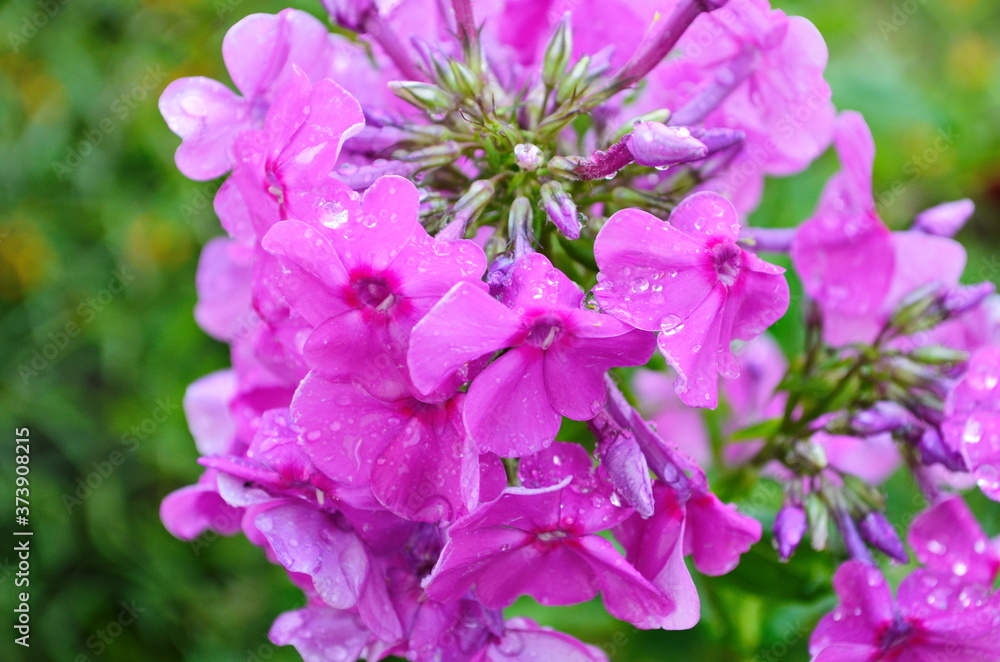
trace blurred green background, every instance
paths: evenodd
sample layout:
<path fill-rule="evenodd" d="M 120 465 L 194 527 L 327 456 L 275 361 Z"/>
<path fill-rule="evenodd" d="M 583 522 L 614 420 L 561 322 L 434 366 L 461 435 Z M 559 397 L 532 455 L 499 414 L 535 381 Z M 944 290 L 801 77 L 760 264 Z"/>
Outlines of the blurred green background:
<path fill-rule="evenodd" d="M 0 449 L 0 511 L 6 540 L 0 554 L 0 660 L 181 660 L 213 662 L 298 659 L 292 650 L 271 647 L 265 633 L 277 613 L 300 605 L 301 594 L 244 539 L 205 539 L 198 547 L 171 538 L 158 522 L 158 505 L 164 494 L 196 480 L 200 467 L 179 406 L 187 383 L 229 363 L 226 348 L 205 336 L 193 323 L 194 273 L 201 244 L 221 232 L 209 204 L 218 183 L 190 183 L 175 170 L 172 156 L 178 140 L 160 120 L 155 101 L 168 81 L 202 74 L 228 82 L 219 49 L 226 29 L 245 14 L 283 9 L 282 0 L 13 1 L 0 5 Z M 925 206 L 965 196 L 974 198 L 978 212 L 961 237 L 971 249 L 967 280 L 997 279 L 1000 188 L 1000 3 L 996 0 L 909 0 L 896 2 L 781 0 L 774 5 L 812 20 L 825 35 L 830 49 L 829 75 L 838 107 L 863 111 L 879 145 L 875 176 L 882 217 L 898 228 Z M 529 604 L 518 608 L 603 646 L 615 660 L 681 659 L 696 651 L 700 660 L 807 659 L 805 644 L 814 622 L 832 603 L 825 584 L 834 564 L 829 557 L 803 553 L 781 568 L 763 542 L 730 579 L 701 581 L 705 618 L 693 632 L 643 633 L 607 618 L 598 604 L 540 611 Z M 14 431 L 30 427 L 32 546 L 30 651 L 12 645 L 15 557 L 7 530 L 13 528 Z M 769 183 L 764 203 L 752 221 L 764 225 L 792 225 L 808 215 L 837 160 L 829 153 L 800 177 Z M 781 491 L 765 484 L 747 507 L 764 518 Z M 917 507 L 904 499 L 892 506 L 905 522 Z M 118 626 L 126 605 L 139 615 L 131 625 Z M 779 331 L 794 343 L 796 321 L 791 317 Z M 319 2 L 292 4 L 320 15 Z M 998 533 L 996 518 L 989 518 L 988 531 Z"/>

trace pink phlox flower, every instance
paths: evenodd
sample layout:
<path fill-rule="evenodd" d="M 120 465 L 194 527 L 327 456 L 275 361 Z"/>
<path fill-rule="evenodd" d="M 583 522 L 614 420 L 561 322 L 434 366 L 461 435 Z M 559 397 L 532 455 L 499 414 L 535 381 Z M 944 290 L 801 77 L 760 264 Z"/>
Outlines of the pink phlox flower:
<path fill-rule="evenodd" d="M 652 335 L 636 330 L 609 315 L 582 308 L 583 291 L 538 252 L 523 256 L 501 278 L 499 302 L 475 284 L 463 283 L 451 289 L 414 329 L 407 361 L 416 387 L 425 393 L 437 387 L 470 362 L 504 349 L 508 349 L 471 381 L 464 421 L 481 448 L 506 456 L 524 456 L 547 446 L 555 437 L 563 416 L 576 420 L 588 420 L 599 412 L 605 397 L 604 375 L 610 367 L 643 365 L 654 351 Z"/>
<path fill-rule="evenodd" d="M 308 576 L 315 591 L 325 604 L 336 609 L 355 609 L 366 627 L 384 641 L 394 641 L 402 637 L 402 628 L 389 597 L 381 563 L 360 539 L 342 515 L 324 512 L 296 501 L 276 501 L 256 514 L 253 524 L 264 537 L 273 558 L 289 572 Z"/>
<path fill-rule="evenodd" d="M 269 108 L 284 94 L 294 75 L 293 68 L 298 67 L 311 80 L 318 82 L 326 73 L 333 53 L 331 37 L 326 27 L 308 13 L 288 8 L 275 15 L 253 14 L 241 20 L 226 33 L 222 48 L 223 56 L 233 81 L 243 96 L 238 96 L 222 83 L 204 77 L 182 78 L 166 86 L 158 105 L 168 125 L 183 141 L 176 153 L 177 168 L 191 179 L 208 180 L 224 174 L 234 165 L 232 149 L 237 136 L 245 130 L 262 128 Z"/>
<path fill-rule="evenodd" d="M 461 282 L 476 290 L 486 286 L 479 280 L 486 267 L 482 249 L 469 240 L 447 241 L 432 239 L 418 222 L 419 197 L 415 185 L 399 177 L 382 177 L 368 189 L 359 203 L 347 198 L 301 210 L 301 220 L 284 221 L 275 226 L 264 239 L 263 246 L 279 259 L 278 287 L 290 305 L 313 328 L 302 350 L 307 362 L 329 378 L 356 380 L 377 396 L 394 399 L 411 392 L 405 358 L 411 329 L 452 286 Z M 440 393 L 421 391 L 425 399 L 442 400 L 455 390 L 445 383 Z"/>
<path fill-rule="evenodd" d="M 403 518 L 425 522 L 452 521 L 474 509 L 478 503 L 480 478 L 479 452 L 462 425 L 463 394 L 443 403 L 426 403 L 409 396 L 394 400 L 382 400 L 355 383 L 330 380 L 315 371 L 307 376 L 297 391 L 291 407 L 292 418 L 302 431 L 299 438 L 303 449 L 320 471 L 337 483 L 355 487 L 369 485 L 375 496 L 384 507 Z"/>
<path fill-rule="evenodd" d="M 807 293 L 818 302 L 823 313 L 825 340 L 836 345 L 857 342 L 872 342 L 895 308 L 908 294 L 923 286 L 956 284 L 965 266 L 965 250 L 950 238 L 914 231 L 891 233 L 877 214 L 872 188 L 872 167 L 874 160 L 874 144 L 870 131 L 859 113 L 845 112 L 838 118 L 835 141 L 843 169 L 829 180 L 813 216 L 800 226 L 792 242 L 791 258 Z"/>
<path fill-rule="evenodd" d="M 439 562 L 424 584 L 429 597 L 442 601 L 460 598 L 473 588 L 476 599 L 489 609 L 510 606 L 519 595 L 530 595 L 543 605 L 570 605 L 591 599 L 600 591 L 610 614 L 642 628 L 659 628 L 676 608 L 669 596 L 664 596 L 623 559 L 608 540 L 596 534 L 618 525 L 633 511 L 613 504 L 611 485 L 597 474 L 587 451 L 574 444 L 557 442 L 541 452 L 521 460 L 519 471 L 523 487 L 509 487 L 500 498 L 481 507 L 452 526 Z"/>
<path fill-rule="evenodd" d="M 889 586 L 877 568 L 859 561 L 850 561 L 841 566 L 834 578 L 834 586 L 841 600 L 840 606 L 822 619 L 811 637 L 810 650 L 816 662 L 917 662 L 930 659 L 946 662 L 992 662 L 1000 645 L 1000 595 L 991 588 L 1000 567 L 1000 549 L 985 536 L 968 507 L 959 497 L 949 497 L 918 516 L 911 527 L 909 542 L 923 567 L 916 569 L 900 585 L 897 599 L 893 600 Z"/>
<path fill-rule="evenodd" d="M 716 407 L 719 374 L 731 380 L 739 375 L 739 367 L 731 350 L 732 340 L 752 340 L 781 317 L 788 308 L 789 290 L 781 268 L 768 263 L 741 248 L 736 242 L 741 227 L 732 204 L 717 194 L 705 192 L 687 197 L 672 213 L 667 223 L 639 209 L 625 209 L 614 214 L 600 231 L 595 244 L 595 258 L 600 269 L 595 294 L 603 309 L 639 329 L 658 332 L 658 347 L 678 374 L 675 390 L 688 406 Z"/>
<path fill-rule="evenodd" d="M 1000 347 L 986 347 L 976 351 L 971 358 L 965 375 L 954 387 L 947 397 L 945 408 L 945 420 L 942 426 L 944 438 L 951 448 L 961 453 L 983 492 L 993 500 L 1000 500 Z"/>

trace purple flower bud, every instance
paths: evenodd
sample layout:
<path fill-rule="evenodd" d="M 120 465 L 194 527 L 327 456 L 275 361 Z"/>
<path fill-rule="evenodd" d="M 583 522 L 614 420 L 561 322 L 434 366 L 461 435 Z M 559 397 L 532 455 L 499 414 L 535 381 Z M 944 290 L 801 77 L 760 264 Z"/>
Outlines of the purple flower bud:
<path fill-rule="evenodd" d="M 530 201 L 522 196 L 518 196 L 511 205 L 508 220 L 508 233 L 514 244 L 514 256 L 516 260 L 533 251 L 531 245 L 532 233 L 533 211 Z"/>
<path fill-rule="evenodd" d="M 468 190 L 456 201 L 453 209 L 454 217 L 437 235 L 438 239 L 455 240 L 464 238 L 468 224 L 476 218 L 488 205 L 492 201 L 495 194 L 495 188 L 491 180 L 477 180 L 471 184 Z"/>
<path fill-rule="evenodd" d="M 322 0 L 323 5 L 335 23 L 341 27 L 355 32 L 362 33 L 366 31 L 365 25 L 368 19 L 374 16 L 378 16 L 378 9 L 374 0 Z"/>
<path fill-rule="evenodd" d="M 893 402 L 884 401 L 877 403 L 870 409 L 856 413 L 851 422 L 851 426 L 856 433 L 865 436 L 871 436 L 889 432 L 893 432 L 907 426 L 913 422 L 912 417 L 906 409 Z"/>
<path fill-rule="evenodd" d="M 834 512 L 834 517 L 837 527 L 841 534 L 847 553 L 854 559 L 874 566 L 874 562 L 867 547 L 862 538 L 854 521 L 846 510 L 839 509 Z"/>
<path fill-rule="evenodd" d="M 952 317 L 960 315 L 976 307 L 996 291 L 995 284 L 988 282 L 984 282 L 966 286 L 959 285 L 942 289 L 938 294 L 938 299 L 936 303 L 946 317 Z"/>
<path fill-rule="evenodd" d="M 951 237 L 959 232 L 974 211 L 974 203 L 967 198 L 938 205 L 923 211 L 914 218 L 913 229 L 929 234 L 947 237 Z"/>
<path fill-rule="evenodd" d="M 908 555 L 894 527 L 881 512 L 872 511 L 861 520 L 859 526 L 862 537 L 871 545 L 899 563 L 907 563 L 909 559 Z"/>
<path fill-rule="evenodd" d="M 627 142 L 628 148 L 637 163 L 641 165 L 661 168 L 703 158 L 708 154 L 708 146 L 693 136 L 688 128 L 671 126 L 656 122 L 640 122 L 635 127 Z"/>
<path fill-rule="evenodd" d="M 798 228 L 755 228 L 745 227 L 740 238 L 748 241 L 748 247 L 755 251 L 778 252 L 788 252 Z"/>
<path fill-rule="evenodd" d="M 603 467 L 614 486 L 617 493 L 644 518 L 652 516 L 654 512 L 653 490 L 647 461 L 633 434 L 628 430 L 616 431 L 609 425 L 599 433 L 595 431 L 598 441 L 597 448 Z"/>
<path fill-rule="evenodd" d="M 559 230 L 567 238 L 574 240 L 579 238 L 581 230 L 581 225 L 576 205 L 572 199 L 557 182 L 548 182 L 541 187 L 541 198 L 542 206 L 549 219 Z"/>
<path fill-rule="evenodd" d="M 807 519 L 805 510 L 799 505 L 789 504 L 782 507 L 776 517 L 773 528 L 774 538 L 774 543 L 778 551 L 779 557 L 782 561 L 787 561 L 799 545 L 807 529 Z"/>
<path fill-rule="evenodd" d="M 508 253 L 502 253 L 495 258 L 488 268 L 485 280 L 489 287 L 491 296 L 498 297 L 511 282 L 509 274 L 510 270 L 513 266 L 515 261 L 512 255 Z"/>
<path fill-rule="evenodd" d="M 531 144 L 517 144 L 514 148 L 514 152 L 517 164 L 521 170 L 528 171 L 534 171 L 542 164 L 542 151 L 538 146 Z"/>
<path fill-rule="evenodd" d="M 946 445 L 938 430 L 933 427 L 928 427 L 920 439 L 917 446 L 920 453 L 921 461 L 925 464 L 940 464 L 951 471 L 966 472 L 968 468 L 960 453 Z"/>
<path fill-rule="evenodd" d="M 746 134 L 742 131 L 733 129 L 721 128 L 716 128 L 712 129 L 697 129 L 692 131 L 692 135 L 704 144 L 708 149 L 708 156 L 741 143 L 745 140 Z"/>

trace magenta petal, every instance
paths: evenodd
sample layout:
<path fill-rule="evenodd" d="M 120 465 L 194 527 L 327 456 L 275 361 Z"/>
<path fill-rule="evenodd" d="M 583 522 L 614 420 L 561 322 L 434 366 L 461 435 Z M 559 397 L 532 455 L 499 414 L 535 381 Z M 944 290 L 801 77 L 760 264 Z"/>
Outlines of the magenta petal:
<path fill-rule="evenodd" d="M 561 416 L 553 408 L 549 402 L 545 387 L 543 366 L 544 352 L 535 347 L 521 346 L 507 352 L 476 377 L 469 389 L 465 412 L 465 423 L 470 433 L 481 449 L 491 451 L 503 457 L 518 457 L 536 452 L 546 447 L 553 441 L 561 423 Z"/>
<path fill-rule="evenodd" d="M 614 214 L 600 230 L 594 246 L 595 258 L 600 269 L 599 280 L 594 292 L 603 308 L 625 322 L 648 331 L 659 331 L 663 318 L 669 314 L 683 318 L 690 314 L 708 295 L 717 278 L 710 254 L 706 253 L 703 242 L 646 212 L 636 209 L 625 209 Z"/>
<path fill-rule="evenodd" d="M 642 629 L 665 628 L 675 608 L 674 603 L 657 589 L 634 568 L 622 558 L 611 542 L 599 536 L 581 537 L 576 543 L 586 553 L 582 555 L 592 568 L 609 614 L 621 620 L 630 622 Z"/>
<path fill-rule="evenodd" d="M 741 228 L 737 212 L 732 203 L 717 193 L 705 191 L 685 197 L 669 216 L 669 224 L 691 236 L 706 235 L 717 239 L 734 242 L 738 239 Z"/>
<path fill-rule="evenodd" d="M 422 226 L 418 225 L 411 238 L 411 243 L 402 249 L 392 267 L 407 269 L 407 280 L 400 285 L 403 294 L 428 309 L 435 303 L 456 283 L 462 281 L 472 282 L 485 291 L 488 287 L 480 279 L 486 269 L 486 257 L 479 245 L 470 240 L 447 241 L 429 236 Z"/>
<path fill-rule="evenodd" d="M 240 510 L 229 505 L 221 497 L 216 489 L 212 471 L 208 470 L 197 484 L 185 487 L 175 491 L 165 497 L 160 507 L 160 517 L 166 529 L 174 536 L 182 540 L 192 540 L 207 530 L 214 530 L 223 535 L 231 535 L 239 531 L 241 519 Z"/>
<path fill-rule="evenodd" d="M 404 423 L 391 405 L 373 398 L 357 385 L 333 382 L 314 372 L 309 374 L 298 387 L 291 405 L 292 420 L 302 429 L 300 442 L 315 465 L 329 477 L 339 482 L 351 484 L 362 484 L 366 482 L 376 457 L 381 453 L 386 442 L 386 432 L 394 420 L 397 427 Z"/>
<path fill-rule="evenodd" d="M 509 273 L 509 282 L 504 283 L 502 300 L 506 305 L 519 310 L 535 308 L 542 306 L 555 307 L 559 306 L 578 307 L 583 298 L 583 293 L 579 286 L 552 265 L 548 258 L 539 253 L 529 253 L 516 261 Z"/>
<path fill-rule="evenodd" d="M 188 386 L 182 404 L 191 434 L 201 455 L 225 454 L 233 451 L 236 429 L 229 405 L 236 392 L 237 384 L 236 376 L 232 370 L 220 370 L 200 378 Z"/>
<path fill-rule="evenodd" d="M 321 183 L 333 170 L 338 160 L 343 143 L 362 129 L 364 125 L 364 118 L 359 102 L 344 89 L 331 80 L 325 79 L 315 84 L 304 109 L 295 109 L 295 114 L 289 117 L 299 117 L 301 122 L 290 139 L 282 148 L 274 166 L 282 183 L 289 189 L 304 188 Z"/>
<path fill-rule="evenodd" d="M 912 229 L 931 234 L 946 237 L 952 237 L 958 233 L 975 210 L 974 203 L 968 198 L 945 203 L 924 210 L 915 217 Z"/>
<path fill-rule="evenodd" d="M 966 251 L 961 244 L 949 238 L 931 235 L 920 232 L 894 232 L 892 236 L 892 245 L 895 252 L 895 270 L 887 300 L 893 307 L 918 288 L 935 283 L 946 285 L 957 284 L 965 268 L 966 262 Z"/>
<path fill-rule="evenodd" d="M 202 77 L 177 79 L 168 85 L 159 99 L 159 109 L 171 130 L 183 139 L 183 143 L 178 147 L 175 158 L 178 169 L 186 176 L 195 180 L 209 180 L 226 173 L 233 166 L 232 146 L 238 132 L 250 128 L 249 108 L 247 104 L 224 85 L 214 80 Z"/>
<path fill-rule="evenodd" d="M 752 340 L 760 335 L 784 315 L 788 308 L 790 300 L 789 286 L 782 269 L 766 262 L 749 253 L 743 253 L 746 264 L 742 276 L 730 290 L 731 305 L 738 305 L 733 321 L 732 338 L 743 340 Z"/>
<path fill-rule="evenodd" d="M 691 497 L 686 504 L 685 550 L 692 555 L 696 569 L 707 575 L 716 576 L 728 573 L 738 565 L 740 556 L 761 539 L 762 527 L 758 521 L 737 511 L 734 505 L 722 503 L 714 493 L 702 492 Z"/>
<path fill-rule="evenodd" d="M 256 315 L 251 308 L 251 255 L 242 244 L 234 240 L 220 237 L 210 240 L 201 251 L 196 278 L 196 285 L 199 295 L 194 313 L 196 321 L 203 330 L 217 339 L 227 342 Z"/>
<path fill-rule="evenodd" d="M 291 9 L 287 9 L 275 15 L 265 14 L 251 14 L 237 23 L 227 32 L 222 45 L 222 54 L 231 77 L 236 85 L 246 97 L 253 98 L 266 92 L 273 87 L 281 87 L 289 72 L 290 65 L 296 64 L 309 74 L 316 75 L 325 67 L 324 56 L 328 46 L 329 32 L 321 22 L 306 12 Z"/>
<path fill-rule="evenodd" d="M 539 626 L 526 618 L 514 618 L 505 622 L 503 638 L 494 644 L 481 662 L 536 662 L 540 660 L 557 660 L 561 662 L 607 662 L 607 658 L 600 648 L 587 645 L 563 633 Z"/>
<path fill-rule="evenodd" d="M 394 400 L 409 395 L 405 361 L 405 331 L 384 318 L 368 316 L 362 311 L 354 309 L 332 316 L 317 327 L 309 336 L 302 350 L 307 362 L 312 368 L 333 380 L 353 380 L 362 386 L 371 394 L 383 400 Z"/>
<path fill-rule="evenodd" d="M 958 496 L 952 496 L 936 504 L 915 518 L 909 532 L 908 541 L 919 561 L 930 570 L 943 575 L 955 575 L 965 582 L 982 584 L 991 586 L 1000 568 L 1000 552 L 987 537 L 963 499 Z"/>
<path fill-rule="evenodd" d="M 333 228 L 332 233 L 340 253 L 349 269 L 364 267 L 375 273 L 381 272 L 401 253 L 413 233 L 418 230 L 419 196 L 415 186 L 407 180 L 397 176 L 379 177 L 365 193 L 359 213 L 346 222 Z"/>
<path fill-rule="evenodd" d="M 833 579 L 834 587 L 841 601 L 839 606 L 830 614 L 824 616 L 814 631 L 810 640 L 810 652 L 815 654 L 832 644 L 852 644 L 864 646 L 879 646 L 879 636 L 894 619 L 894 607 L 890 589 L 878 569 L 860 561 L 848 561 L 839 568 Z"/>
<path fill-rule="evenodd" d="M 314 327 L 328 318 L 341 312 L 349 305 L 345 299 L 345 291 L 348 287 L 347 273 L 331 243 L 319 232 L 307 224 L 297 221 L 284 221 L 272 227 L 262 241 L 263 248 L 280 259 L 283 268 L 279 287 L 293 308 Z"/>
<path fill-rule="evenodd" d="M 877 662 L 882 659 L 882 651 L 880 647 L 868 645 L 840 644 L 823 648 L 812 658 L 811 662 Z M 912 662 L 931 662 L 915 660 Z"/>
<path fill-rule="evenodd" d="M 521 328 L 520 318 L 473 283 L 460 283 L 451 289 L 424 317 L 413 329 L 410 339 L 407 360 L 413 382 L 421 392 L 427 393 L 438 387 L 450 375 L 470 361 L 510 345 Z"/>
<path fill-rule="evenodd" d="M 518 476 L 523 486 L 533 489 L 550 487 L 559 484 L 567 478 L 577 477 L 583 482 L 593 471 L 593 461 L 587 450 L 575 443 L 563 442 L 554 442 L 551 446 L 541 451 L 521 458 L 518 464 Z"/>
<path fill-rule="evenodd" d="M 661 623 L 664 629 L 687 629 L 694 626 L 700 618 L 700 599 L 684 560 L 684 511 L 671 489 L 659 483 L 655 488 L 656 512 L 646 520 L 635 514 L 615 529 L 615 537 L 620 541 L 626 552 L 628 561 L 661 592 L 675 604 L 675 610 Z"/>
<path fill-rule="evenodd" d="M 726 302 L 727 293 L 724 287 L 718 286 L 711 290 L 706 298 L 690 315 L 664 327 L 658 338 L 658 345 L 669 365 L 677 371 L 678 377 L 675 383 L 675 390 L 682 401 L 688 406 L 715 408 L 718 400 L 719 353 L 731 353 L 729 348 L 730 338 L 722 338 L 723 317 L 722 312 Z"/>
<path fill-rule="evenodd" d="M 428 405 L 426 411 L 418 415 L 419 425 L 403 434 L 395 435 L 375 462 L 371 477 L 373 493 L 387 509 L 409 520 L 429 522 L 450 522 L 467 513 L 478 505 L 479 493 L 479 466 L 478 455 L 461 422 L 459 406 L 453 404 L 443 407 Z"/>
<path fill-rule="evenodd" d="M 571 312 L 571 327 L 566 330 L 567 337 L 554 343 L 545 353 L 544 365 L 546 390 L 553 408 L 564 416 L 576 420 L 588 420 L 598 413 L 605 400 L 606 388 L 603 377 L 609 368 L 642 365 L 648 361 L 655 350 L 655 337 L 648 332 L 631 329 L 611 316 L 580 310 Z"/>

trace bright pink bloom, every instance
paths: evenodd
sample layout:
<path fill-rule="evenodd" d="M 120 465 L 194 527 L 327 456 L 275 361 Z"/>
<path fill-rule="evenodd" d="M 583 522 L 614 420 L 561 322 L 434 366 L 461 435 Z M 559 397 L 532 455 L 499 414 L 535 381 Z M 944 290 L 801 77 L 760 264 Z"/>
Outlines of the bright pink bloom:
<path fill-rule="evenodd" d="M 451 521 L 471 511 L 478 504 L 480 475 L 479 454 L 466 432 L 461 419 L 464 396 L 457 396 L 446 403 L 428 404 L 408 396 L 383 402 L 355 383 L 331 381 L 314 372 L 301 383 L 291 407 L 293 419 L 302 430 L 300 438 L 307 455 L 326 476 L 341 484 L 359 486 L 370 484 L 373 492 L 383 506 L 404 518 L 426 522 Z"/>
<path fill-rule="evenodd" d="M 244 96 L 238 96 L 222 83 L 204 77 L 182 78 L 167 86 L 159 101 L 160 110 L 170 128 L 184 140 L 176 152 L 177 167 L 182 173 L 195 180 L 208 180 L 226 173 L 233 165 L 232 147 L 238 135 L 244 130 L 262 128 L 268 108 L 284 93 L 293 76 L 293 68 L 298 67 L 314 82 L 321 80 L 327 72 L 334 53 L 329 32 L 323 24 L 306 12 L 287 8 L 276 15 L 253 14 L 241 20 L 228 31 L 223 41 L 222 52 L 233 81 Z"/>
<path fill-rule="evenodd" d="M 870 131 L 859 113 L 845 111 L 838 120 L 835 142 L 843 169 L 829 180 L 814 215 L 800 226 L 792 242 L 791 258 L 808 294 L 818 302 L 823 312 L 824 336 L 831 344 L 873 341 L 895 308 L 905 296 L 920 287 L 934 283 L 945 285 L 956 284 L 965 266 L 965 252 L 961 245 L 948 238 L 920 232 L 890 232 L 877 215 L 872 188 L 872 168 L 874 160 L 874 144 Z"/>
<path fill-rule="evenodd" d="M 378 396 L 393 399 L 409 393 L 405 357 L 410 330 L 453 285 L 462 282 L 472 289 L 486 288 L 478 279 L 486 269 L 484 252 L 470 240 L 444 241 L 431 238 L 418 222 L 419 195 L 413 183 L 398 177 L 381 177 L 368 190 L 359 204 L 350 198 L 314 206 L 310 217 L 278 223 L 263 240 L 264 247 L 279 258 L 278 286 L 291 306 L 314 329 L 302 350 L 308 362 L 327 377 L 353 379 Z"/>
<path fill-rule="evenodd" d="M 427 594 L 437 600 L 455 600 L 473 588 L 477 600 L 490 609 L 510 606 L 519 595 L 528 594 L 544 605 L 569 605 L 592 599 L 600 590 L 609 613 L 642 628 L 664 627 L 675 608 L 673 598 L 662 594 L 621 557 L 610 542 L 596 534 L 620 524 L 632 511 L 613 504 L 610 485 L 594 472 L 589 454 L 576 444 L 558 443 L 521 461 L 519 472 L 525 487 L 508 488 L 498 500 L 483 506 L 451 527 L 447 543 L 432 574 L 424 581 Z"/>
<path fill-rule="evenodd" d="M 840 606 L 821 620 L 811 638 L 810 649 L 815 662 L 921 662 L 928 660 L 943 662 L 993 662 L 1000 647 L 1000 595 L 991 589 L 1000 565 L 1000 553 L 984 534 L 969 509 L 959 497 L 950 497 L 915 518 L 908 541 L 922 565 L 901 583 L 895 602 L 886 581 L 875 567 L 859 561 L 849 561 L 840 568 L 834 578 L 834 586 L 841 599 Z"/>
<path fill-rule="evenodd" d="M 469 362 L 504 348 L 511 348 L 476 377 L 469 388 L 465 417 L 468 429 L 481 448 L 506 456 L 523 456 L 542 449 L 554 439 L 563 416 L 576 420 L 589 420 L 599 412 L 607 394 L 603 376 L 610 367 L 642 365 L 653 353 L 652 335 L 638 331 L 610 316 L 582 308 L 583 291 L 540 254 L 532 253 L 520 259 L 504 279 L 503 304 L 468 282 L 453 288 L 414 329 L 408 358 L 413 381 L 422 392 L 429 392 Z"/>
<path fill-rule="evenodd" d="M 595 244 L 595 257 L 601 270 L 595 293 L 604 309 L 640 330 L 659 331 L 658 344 L 669 364 L 677 370 L 676 392 L 688 406 L 716 407 L 719 374 L 730 379 L 739 376 L 739 367 L 730 347 L 733 339 L 752 340 L 782 316 L 788 307 L 789 291 L 781 268 L 764 262 L 735 243 L 741 228 L 734 207 L 717 193 L 699 193 L 685 199 L 665 222 L 644 211 L 629 208 L 616 213 L 600 231 Z"/>
<path fill-rule="evenodd" d="M 950 393 L 947 399 L 945 412 L 946 418 L 942 428 L 946 440 L 954 450 L 960 451 L 983 492 L 993 500 L 1000 500 L 1000 348 L 988 347 L 976 351 L 970 360 L 967 372 Z"/>

